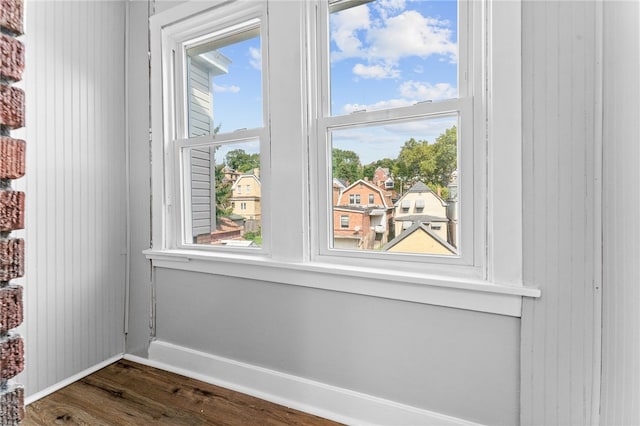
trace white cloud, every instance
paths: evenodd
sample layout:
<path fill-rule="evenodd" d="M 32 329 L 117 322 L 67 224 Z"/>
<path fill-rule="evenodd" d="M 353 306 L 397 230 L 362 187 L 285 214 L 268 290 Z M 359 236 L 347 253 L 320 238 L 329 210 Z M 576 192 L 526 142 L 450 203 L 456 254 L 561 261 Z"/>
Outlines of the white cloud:
<path fill-rule="evenodd" d="M 413 56 L 424 58 L 434 55 L 440 55 L 451 62 L 457 62 L 457 44 L 453 40 L 453 35 L 450 21 L 424 16 L 419 11 L 409 10 L 393 15 L 394 12 L 404 9 L 404 0 L 385 0 L 376 7 L 381 19 L 371 21 L 369 5 L 346 9 L 332 16 L 331 36 L 338 49 L 332 53 L 332 60 L 339 60 L 349 58 L 359 58 L 366 59 L 373 64 L 382 63 L 392 67 L 402 58 Z"/>
<path fill-rule="evenodd" d="M 457 44 L 452 41 L 452 32 L 447 21 L 429 17 L 425 17 L 416 11 L 406 11 L 399 15 L 391 17 L 385 20 L 385 25 L 378 28 L 371 28 L 367 35 L 367 40 L 371 47 L 368 52 L 370 57 L 378 58 L 387 62 L 395 62 L 404 57 L 411 56 L 416 56 L 424 58 L 434 55 L 441 55 L 447 57 L 454 63 L 457 59 Z"/>
<path fill-rule="evenodd" d="M 258 70 L 262 69 L 261 49 L 253 47 L 250 47 L 249 50 L 250 59 L 249 62 L 252 67 Z"/>
<path fill-rule="evenodd" d="M 374 5 L 374 6 L 382 18 L 385 19 L 388 17 L 389 13 L 396 11 L 404 10 L 405 6 L 405 0 L 378 0 Z"/>
<path fill-rule="evenodd" d="M 214 83 L 213 88 L 214 92 L 221 93 L 237 93 L 240 91 L 240 87 L 239 87 L 235 85 L 225 86 L 221 86 Z"/>
<path fill-rule="evenodd" d="M 331 31 L 331 37 L 341 52 L 333 52 L 336 59 L 352 57 L 361 57 L 362 53 L 362 43 L 358 35 L 358 31 L 370 29 L 371 24 L 369 14 L 369 7 L 355 7 L 347 9 L 333 15 L 331 22 L 332 26 Z"/>
<path fill-rule="evenodd" d="M 399 89 L 402 96 L 405 98 L 421 101 L 428 100 L 439 100 L 456 98 L 458 94 L 457 88 L 452 86 L 448 83 L 438 83 L 434 85 L 427 82 L 406 81 L 402 84 Z"/>
<path fill-rule="evenodd" d="M 352 71 L 355 75 L 367 79 L 381 79 L 398 78 L 400 75 L 400 71 L 397 69 L 390 66 L 376 65 L 371 65 L 369 66 L 361 64 L 357 64 L 353 67 Z"/>

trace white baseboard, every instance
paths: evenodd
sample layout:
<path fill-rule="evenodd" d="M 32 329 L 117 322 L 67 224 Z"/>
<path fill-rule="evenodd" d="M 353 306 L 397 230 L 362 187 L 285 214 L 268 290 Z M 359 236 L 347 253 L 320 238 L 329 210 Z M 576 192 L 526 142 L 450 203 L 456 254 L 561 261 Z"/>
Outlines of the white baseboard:
<path fill-rule="evenodd" d="M 157 340 L 150 344 L 148 359 L 132 355 L 124 355 L 125 359 L 169 371 L 256 397 L 308 413 L 349 425 L 434 425 L 441 426 L 478 425 L 477 423 L 406 405 L 272 370 L 224 358 Z"/>
<path fill-rule="evenodd" d="M 32 395 L 27 396 L 25 399 L 25 405 L 28 405 L 53 393 L 107 366 L 123 358 L 125 354 L 118 354 L 104 361 L 78 373 L 47 388 Z"/>

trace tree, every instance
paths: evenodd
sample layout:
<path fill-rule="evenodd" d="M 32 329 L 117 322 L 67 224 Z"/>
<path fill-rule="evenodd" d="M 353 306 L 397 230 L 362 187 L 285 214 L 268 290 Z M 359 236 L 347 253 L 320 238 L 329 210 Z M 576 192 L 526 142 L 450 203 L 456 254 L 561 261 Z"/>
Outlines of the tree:
<path fill-rule="evenodd" d="M 363 166 L 362 177 L 366 177 L 373 181 L 375 171 L 379 167 L 385 168 L 389 169 L 390 173 L 392 172 L 397 162 L 398 161 L 393 159 L 385 158 L 380 160 L 375 161 Z"/>
<path fill-rule="evenodd" d="M 454 126 L 438 137 L 433 145 L 434 166 L 432 182 L 442 187 L 446 187 L 450 182 L 453 173 L 457 168 L 457 128 Z"/>
<path fill-rule="evenodd" d="M 241 173 L 246 173 L 251 172 L 255 169 L 260 167 L 260 158 L 258 153 L 251 154 L 247 154 L 243 149 L 235 149 L 227 153 L 225 157 L 225 161 L 226 165 L 235 170 Z"/>
<path fill-rule="evenodd" d="M 362 166 L 358 154 L 352 151 L 333 148 L 332 151 L 332 159 L 333 177 L 352 183 L 356 181 L 362 177 Z"/>
<path fill-rule="evenodd" d="M 232 194 L 232 183 L 224 180 L 224 172 L 223 174 L 224 164 L 220 164 L 215 167 L 215 189 L 216 211 L 216 222 L 218 222 L 220 217 L 225 217 L 231 214 L 233 210 L 229 200 Z"/>
<path fill-rule="evenodd" d="M 433 188 L 444 188 L 449 184 L 452 174 L 457 168 L 457 128 L 453 126 L 437 137 L 435 142 L 431 144 L 425 140 L 418 141 L 412 138 L 404 143 L 393 169 L 394 176 L 412 185 L 419 180 Z"/>
<path fill-rule="evenodd" d="M 431 158 L 431 148 L 428 142 L 424 140 L 418 141 L 412 138 L 405 142 L 398 156 L 397 161 L 393 170 L 395 175 L 411 185 L 418 181 L 428 182 L 431 168 L 430 164 Z"/>

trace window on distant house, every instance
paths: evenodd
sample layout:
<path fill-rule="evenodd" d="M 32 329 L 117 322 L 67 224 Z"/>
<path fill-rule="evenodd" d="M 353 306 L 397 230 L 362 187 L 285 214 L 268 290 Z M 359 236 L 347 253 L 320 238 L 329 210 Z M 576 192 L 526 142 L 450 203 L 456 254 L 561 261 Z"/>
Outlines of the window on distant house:
<path fill-rule="evenodd" d="M 375 200 L 374 194 L 369 194 L 368 199 L 369 204 L 372 205 L 374 204 Z"/>
<path fill-rule="evenodd" d="M 342 215 L 340 216 L 340 220 L 341 228 L 344 229 L 348 229 L 349 227 L 349 216 L 347 215 Z"/>

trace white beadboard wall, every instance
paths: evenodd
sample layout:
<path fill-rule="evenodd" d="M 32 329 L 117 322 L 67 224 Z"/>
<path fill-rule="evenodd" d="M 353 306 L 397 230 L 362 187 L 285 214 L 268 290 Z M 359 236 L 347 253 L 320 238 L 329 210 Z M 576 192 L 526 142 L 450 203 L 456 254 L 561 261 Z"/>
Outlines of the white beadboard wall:
<path fill-rule="evenodd" d="M 126 230 L 125 209 L 126 191 L 124 97 L 125 53 L 125 3 L 121 1 L 27 1 L 25 7 L 26 70 L 23 85 L 26 91 L 26 128 L 20 135 L 27 140 L 27 175 L 20 184 L 26 193 L 26 273 L 22 283 L 25 288 L 25 321 L 21 332 L 25 336 L 26 368 L 16 381 L 26 385 L 26 397 L 34 395 L 123 352 L 124 346 L 124 307 Z"/>
<path fill-rule="evenodd" d="M 640 425 L 640 189 L 640 2 L 604 2 L 604 70 L 603 205 L 603 240 L 604 246 L 603 269 L 603 328 L 601 425 Z"/>
<path fill-rule="evenodd" d="M 599 1 L 524 1 L 523 6 L 523 144 L 524 277 L 526 284 L 542 288 L 541 299 L 525 299 L 523 303 L 521 358 L 521 425 L 587 425 L 597 423 L 598 390 L 599 318 L 598 313 L 600 294 L 598 266 L 600 241 L 598 228 L 600 208 L 598 186 L 599 163 L 598 110 L 599 94 L 598 55 Z"/>

